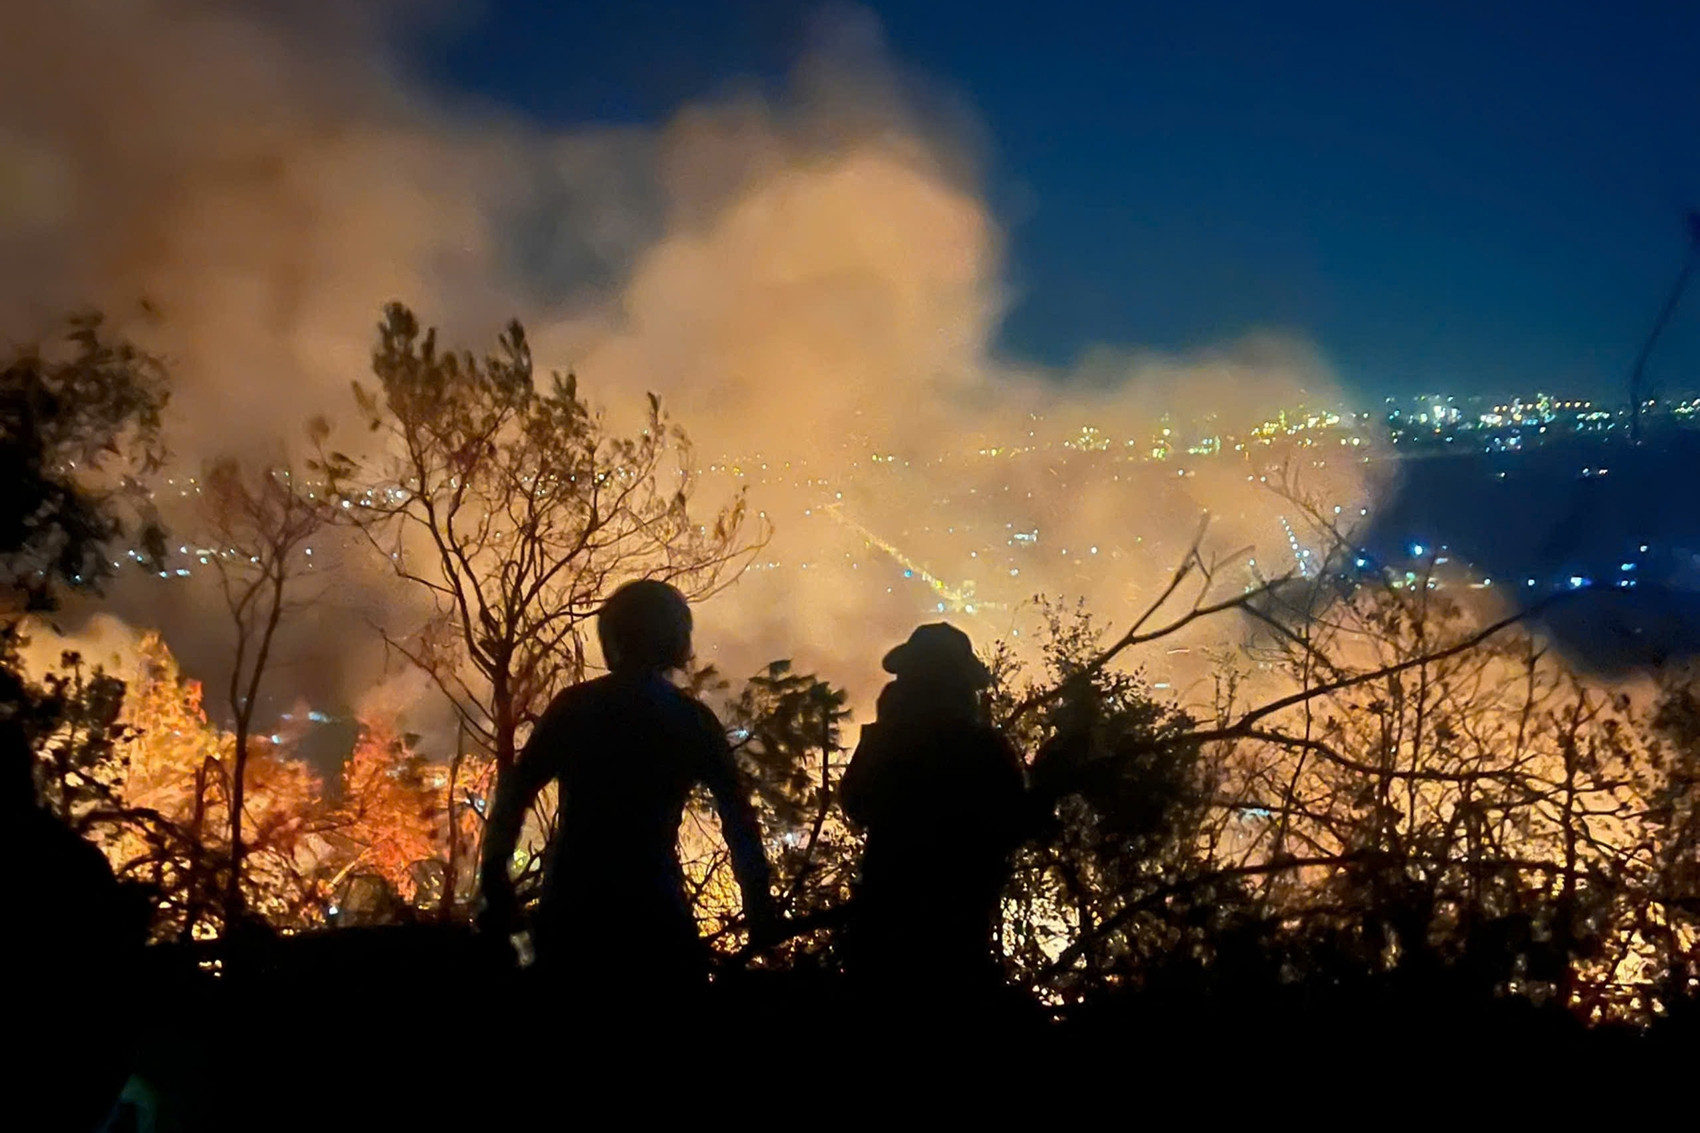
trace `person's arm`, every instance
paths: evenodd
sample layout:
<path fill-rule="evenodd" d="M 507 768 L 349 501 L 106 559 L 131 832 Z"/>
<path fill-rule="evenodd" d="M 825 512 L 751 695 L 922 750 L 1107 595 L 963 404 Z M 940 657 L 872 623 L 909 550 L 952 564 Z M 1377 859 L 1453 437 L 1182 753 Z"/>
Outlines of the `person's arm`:
<path fill-rule="evenodd" d="M 857 747 L 839 785 L 839 802 L 847 816 L 859 826 L 866 827 L 879 821 L 882 801 L 890 792 L 891 765 L 889 737 L 885 734 L 888 726 L 877 721 L 863 726 Z"/>
<path fill-rule="evenodd" d="M 979 795 L 984 819 L 997 839 L 1012 848 L 1036 830 L 1034 801 L 1027 791 L 1019 754 L 1004 736 L 988 729 L 983 738 L 983 746 L 979 758 Z"/>
<path fill-rule="evenodd" d="M 776 917 L 771 889 L 770 867 L 766 857 L 759 823 L 723 731 L 711 712 L 703 708 L 707 747 L 703 779 L 715 802 L 723 836 L 729 849 L 732 867 L 742 895 L 745 915 L 754 934 L 763 934 L 773 927 Z"/>
<path fill-rule="evenodd" d="M 1079 779 L 1091 759 L 1099 711 L 1097 700 L 1076 686 L 1066 693 L 1053 718 L 1055 733 L 1040 746 L 1032 766 L 1031 782 L 1033 794 L 1050 806 L 1079 788 Z"/>
<path fill-rule="evenodd" d="M 498 783 L 495 801 L 487 818 L 479 878 L 485 908 L 480 920 L 489 928 L 505 931 L 512 927 L 518 912 L 514 887 L 508 871 L 522 829 L 525 814 L 541 790 L 559 771 L 559 747 L 563 731 L 552 708 L 538 723 L 519 758 Z"/>

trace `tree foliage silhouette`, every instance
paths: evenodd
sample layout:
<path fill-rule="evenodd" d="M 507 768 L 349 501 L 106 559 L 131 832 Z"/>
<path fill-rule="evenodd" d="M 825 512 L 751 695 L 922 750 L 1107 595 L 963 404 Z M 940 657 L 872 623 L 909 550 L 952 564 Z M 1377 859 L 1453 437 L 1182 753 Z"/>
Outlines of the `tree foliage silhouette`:
<path fill-rule="evenodd" d="M 285 465 L 248 469 L 232 458 L 213 463 L 204 474 L 201 498 L 210 553 L 202 558 L 213 566 L 231 628 L 232 646 L 226 696 L 234 724 L 229 782 L 229 871 L 225 895 L 225 924 L 233 924 L 242 911 L 243 829 L 250 744 L 261 689 L 273 658 L 279 628 L 286 614 L 304 605 L 292 592 L 311 565 L 309 539 L 325 525 L 328 515 L 322 494 L 303 488 Z"/>
<path fill-rule="evenodd" d="M 587 663 L 587 630 L 605 595 L 628 578 L 643 576 L 669 581 L 693 598 L 705 596 L 735 576 L 751 547 L 742 496 L 701 522 L 690 508 L 696 474 L 687 440 L 651 396 L 645 423 L 634 437 L 615 436 L 581 397 L 575 376 L 555 374 L 542 386 L 535 380 L 530 348 L 520 324 L 513 322 L 487 357 L 445 351 L 405 306 L 388 307 L 373 358 L 376 390 L 355 384 L 356 403 L 381 444 L 379 454 L 359 459 L 329 451 L 317 465 L 337 485 L 343 516 L 363 532 L 400 577 L 429 599 L 433 613 L 421 630 L 388 634 L 388 643 L 429 676 L 452 702 L 472 739 L 504 770 L 513 764 L 523 732 L 561 688 L 583 676 Z"/>
<path fill-rule="evenodd" d="M 795 672 L 789 661 L 777 660 L 746 680 L 733 697 L 729 685 L 711 665 L 693 674 L 692 692 L 722 703 L 721 715 L 739 766 L 752 791 L 757 814 L 767 840 L 779 915 L 790 919 L 794 932 L 779 944 L 776 955 L 793 963 L 827 948 L 831 939 L 826 931 L 848 898 L 862 839 L 850 827 L 838 803 L 837 789 L 848 761 L 840 730 L 848 715 L 846 692 L 812 674 Z M 743 940 L 730 864 L 707 798 L 694 798 L 681 837 L 681 860 L 692 884 L 694 904 L 706 933 L 723 951 L 736 952 Z"/>
<path fill-rule="evenodd" d="M 112 573 L 111 543 L 127 531 L 137 534 L 151 559 L 163 555 L 163 541 L 137 477 L 153 472 L 164 457 L 159 422 L 168 396 L 165 368 L 159 359 L 107 333 L 97 313 L 71 317 L 61 351 L 26 344 L 0 364 L 0 482 L 7 484 L 0 507 L 0 580 L 7 590 L 8 605 L 32 609 L 53 609 L 59 588 L 94 588 Z"/>

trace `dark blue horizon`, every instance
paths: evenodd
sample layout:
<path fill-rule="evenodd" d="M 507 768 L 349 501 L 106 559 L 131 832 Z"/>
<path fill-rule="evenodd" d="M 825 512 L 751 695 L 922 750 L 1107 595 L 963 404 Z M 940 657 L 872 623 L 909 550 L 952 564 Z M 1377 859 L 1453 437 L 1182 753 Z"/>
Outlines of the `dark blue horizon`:
<path fill-rule="evenodd" d="M 1077 2 L 1026 10 L 954 0 L 915 4 L 872 2 L 897 65 L 961 99 L 978 117 L 986 199 L 1007 236 L 1007 275 L 1016 295 L 998 334 L 1001 352 L 1061 367 L 1097 345 L 1189 350 L 1272 329 L 1309 338 L 1361 398 L 1435 390 L 1464 395 L 1534 391 L 1622 397 L 1633 357 L 1685 255 L 1684 211 L 1700 202 L 1700 4 L 1645 2 L 1604 7 L 1585 3 L 1366 5 L 1325 0 L 1298 5 L 1213 2 L 1145 7 Z M 481 98 L 548 125 L 656 122 L 743 77 L 776 83 L 797 58 L 815 13 L 810 6 L 743 0 L 487 1 L 478 15 L 413 46 L 411 62 L 448 94 Z M 1647 370 L 1670 393 L 1700 388 L 1700 294 L 1689 294 Z"/>

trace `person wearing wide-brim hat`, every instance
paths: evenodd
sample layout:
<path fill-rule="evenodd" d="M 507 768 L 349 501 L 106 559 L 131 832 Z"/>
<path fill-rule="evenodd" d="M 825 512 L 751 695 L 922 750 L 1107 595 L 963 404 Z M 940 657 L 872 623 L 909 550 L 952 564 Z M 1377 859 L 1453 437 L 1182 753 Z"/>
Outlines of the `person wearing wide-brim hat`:
<path fill-rule="evenodd" d="M 882 660 L 883 670 L 901 679 L 906 677 L 919 683 L 955 685 L 977 691 L 988 687 L 992 680 L 991 672 L 974 653 L 971 641 L 965 633 L 947 623 L 933 623 L 918 627 L 906 641 L 889 651 Z"/>
<path fill-rule="evenodd" d="M 981 694 L 992 680 L 965 633 L 945 623 L 923 625 L 883 658 L 883 668 L 896 678 L 881 692 L 876 722 L 866 726 L 840 789 L 845 812 L 868 833 L 855 902 L 846 962 L 859 977 L 907 996 L 921 988 L 947 994 L 994 986 L 1000 974 L 991 952 L 992 928 L 1009 868 L 1008 859 L 1021 834 L 1025 806 L 1022 764 L 1011 744 L 986 721 Z"/>

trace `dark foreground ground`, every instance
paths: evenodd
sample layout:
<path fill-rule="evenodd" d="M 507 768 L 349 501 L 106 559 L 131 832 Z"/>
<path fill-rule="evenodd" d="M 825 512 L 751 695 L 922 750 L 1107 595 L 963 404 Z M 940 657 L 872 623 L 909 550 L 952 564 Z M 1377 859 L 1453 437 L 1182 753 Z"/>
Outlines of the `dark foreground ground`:
<path fill-rule="evenodd" d="M 828 977 L 790 972 L 754 972 L 722 980 L 698 1002 L 647 1005 L 605 986 L 606 1011 L 505 968 L 488 944 L 458 928 L 358 929 L 259 944 L 216 979 L 179 953 L 157 952 L 146 998 L 113 1033 L 134 1035 L 134 1073 L 118 1128 L 194 1133 L 268 1129 L 518 1130 L 639 1125 L 672 1113 L 715 1125 L 885 1123 L 918 1113 L 1001 1128 L 1060 1107 L 1203 1107 L 1225 1120 L 1224 1104 L 1273 1104 L 1271 1097 L 1428 1108 L 1444 1092 L 1453 1110 L 1484 1089 L 1504 1104 L 1552 1103 L 1583 1083 L 1687 1095 L 1686 1072 L 1667 1079 L 1660 1067 L 1700 1067 L 1700 1031 L 1693 1012 L 1650 1031 L 1583 1027 L 1567 1014 L 1512 1001 L 1473 1001 L 1435 988 L 1274 989 L 1230 998 L 1192 993 L 1108 997 L 1058 1023 L 1019 998 L 947 1017 L 910 1007 L 886 1009 Z"/>

